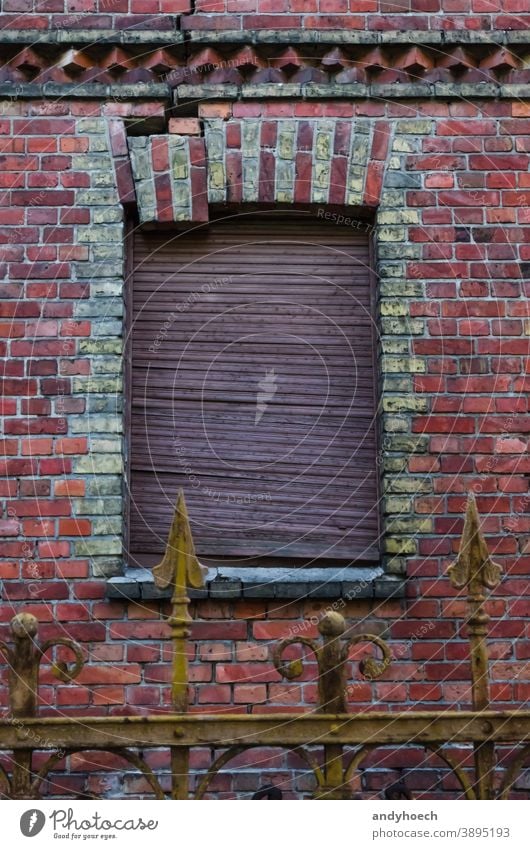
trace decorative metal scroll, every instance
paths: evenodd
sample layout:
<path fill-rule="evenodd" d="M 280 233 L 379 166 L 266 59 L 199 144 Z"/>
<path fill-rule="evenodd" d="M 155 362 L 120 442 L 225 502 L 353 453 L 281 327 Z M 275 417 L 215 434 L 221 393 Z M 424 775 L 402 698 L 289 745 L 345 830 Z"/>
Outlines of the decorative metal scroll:
<path fill-rule="evenodd" d="M 486 593 L 500 582 L 501 568 L 492 560 L 482 533 L 474 496 L 469 497 L 458 557 L 447 573 L 454 588 L 466 593 L 469 610 L 467 621 L 471 663 L 472 711 L 347 712 L 346 693 L 348 663 L 353 646 L 366 642 L 377 653 L 360 661 L 359 672 L 369 682 L 385 674 L 392 660 L 390 647 L 379 637 L 369 633 L 349 636 L 345 620 L 338 612 L 325 612 L 318 626 L 320 640 L 298 637 L 281 641 L 272 651 L 272 662 L 281 675 L 290 681 L 303 674 L 304 658 L 287 658 L 291 646 L 296 645 L 315 654 L 318 670 L 318 707 L 313 711 L 297 715 L 268 713 L 207 715 L 188 712 L 188 642 L 190 635 L 188 587 L 201 587 L 204 572 L 196 557 L 183 492 L 179 493 L 164 559 L 153 571 L 158 587 L 173 587 L 170 623 L 174 649 L 172 688 L 174 714 L 142 717 L 37 717 L 38 670 L 45 653 L 59 645 L 73 651 L 74 662 L 51 661 L 53 674 L 64 682 L 73 682 L 83 666 L 82 648 L 72 640 L 58 638 L 38 644 L 36 618 L 22 611 L 11 622 L 12 644 L 0 643 L 0 649 L 8 663 L 9 714 L 0 719 L 0 751 L 11 752 L 11 769 L 0 766 L 0 794 L 13 799 L 38 799 L 44 780 L 69 753 L 94 750 L 111 751 L 142 774 L 155 798 L 166 798 L 164 789 L 143 755 L 149 748 L 168 748 L 171 766 L 171 799 L 203 798 L 216 775 L 238 754 L 261 746 L 278 747 L 298 754 L 315 779 L 314 798 L 331 799 L 352 798 L 351 784 L 367 756 L 379 747 L 419 745 L 443 760 L 457 780 L 466 799 L 507 798 L 522 768 L 530 759 L 530 711 L 497 712 L 491 707 L 487 638 L 489 618 L 485 610 Z M 190 750 L 197 746 L 216 752 L 193 795 L 190 771 Z M 516 751 L 495 790 L 496 746 L 511 745 Z M 461 767 L 449 748 L 452 743 L 473 745 L 474 769 Z M 407 797 L 409 790 L 403 783 L 387 787 L 388 798 Z M 49 751 L 48 760 L 34 759 L 34 752 Z M 259 798 L 280 798 L 269 787 Z"/>

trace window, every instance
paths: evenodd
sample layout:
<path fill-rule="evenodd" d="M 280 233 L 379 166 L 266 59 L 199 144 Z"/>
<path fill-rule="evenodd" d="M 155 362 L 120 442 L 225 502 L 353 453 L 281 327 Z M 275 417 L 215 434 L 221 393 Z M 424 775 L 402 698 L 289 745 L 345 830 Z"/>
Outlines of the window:
<path fill-rule="evenodd" d="M 367 235 L 308 214 L 284 216 L 271 213 L 254 217 L 238 215 L 186 232 L 138 232 L 134 239 L 133 290 L 129 324 L 131 361 L 129 478 L 130 482 L 129 565 L 151 565 L 163 551 L 178 489 L 184 488 L 198 554 L 206 562 L 250 564 L 258 562 L 373 561 L 377 556 L 378 530 L 373 323 Z"/>

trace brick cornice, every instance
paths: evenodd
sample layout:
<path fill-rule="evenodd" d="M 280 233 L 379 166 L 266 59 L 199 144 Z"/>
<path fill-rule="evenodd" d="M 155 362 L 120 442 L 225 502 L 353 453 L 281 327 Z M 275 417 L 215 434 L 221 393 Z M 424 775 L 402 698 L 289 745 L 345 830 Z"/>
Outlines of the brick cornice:
<path fill-rule="evenodd" d="M 175 90 L 179 98 L 298 97 L 477 97 L 527 96 L 527 90 L 509 92 L 515 86 L 530 86 L 530 33 L 478 33 L 449 38 L 443 33 L 393 33 L 365 32 L 295 33 L 288 30 L 278 41 L 276 31 L 227 33 L 192 33 L 184 41 L 181 33 L 156 33 L 121 33 L 118 38 L 95 32 L 71 33 L 72 38 L 66 42 L 63 32 L 43 35 L 30 43 L 8 32 L 2 44 L 3 63 L 0 72 L 0 95 L 23 97 L 165 97 Z"/>

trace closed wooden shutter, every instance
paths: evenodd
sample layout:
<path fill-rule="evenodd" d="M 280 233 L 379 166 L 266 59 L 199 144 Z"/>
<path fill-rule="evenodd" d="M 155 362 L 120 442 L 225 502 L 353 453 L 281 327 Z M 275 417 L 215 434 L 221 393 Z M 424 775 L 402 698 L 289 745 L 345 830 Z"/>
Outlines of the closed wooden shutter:
<path fill-rule="evenodd" d="M 132 353 L 130 460 L 130 561 L 148 566 L 163 551 L 178 488 L 184 488 L 198 553 L 205 559 L 249 563 L 257 558 L 343 559 L 363 562 L 376 558 L 378 537 L 373 332 L 367 234 L 323 221 L 312 215 L 287 217 L 266 213 L 258 217 L 239 216 L 184 234 L 139 232 L 135 238 L 131 333 Z"/>

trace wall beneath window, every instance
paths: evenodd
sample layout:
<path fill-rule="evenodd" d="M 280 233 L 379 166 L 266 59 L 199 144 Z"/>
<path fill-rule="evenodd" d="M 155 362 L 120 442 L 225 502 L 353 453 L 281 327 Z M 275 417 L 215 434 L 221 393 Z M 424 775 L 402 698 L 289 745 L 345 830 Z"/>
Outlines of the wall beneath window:
<path fill-rule="evenodd" d="M 530 530 L 528 377 L 530 318 L 528 314 L 530 108 L 502 78 L 504 59 L 492 49 L 475 55 L 477 67 L 490 56 L 498 69 L 476 89 L 446 88 L 415 95 L 396 84 L 383 96 L 359 95 L 279 98 L 266 93 L 246 99 L 227 88 L 224 99 L 205 91 L 200 104 L 169 116 L 170 95 L 129 89 L 121 95 L 49 95 L 25 79 L 23 95 L 0 101 L 0 223 L 1 355 L 3 359 L 2 561 L 1 639 L 8 639 L 7 621 L 22 608 L 39 617 L 44 638 L 60 632 L 81 641 L 91 661 L 75 686 L 44 684 L 47 712 L 87 710 L 95 714 L 160 711 L 169 707 L 170 660 L 167 601 L 139 595 L 131 600 L 108 598 L 108 579 L 121 574 L 124 490 L 122 389 L 123 301 L 126 290 L 124 220 L 142 206 L 142 188 L 136 196 L 129 156 L 140 138 L 172 135 L 203 146 L 202 185 L 228 193 L 238 186 L 233 127 L 249 121 L 259 125 L 309 122 L 351 126 L 353 139 L 362 126 L 382 146 L 368 149 L 365 168 L 378 161 L 370 188 L 364 181 L 359 206 L 371 210 L 379 302 L 381 398 L 381 453 L 384 572 L 405 597 L 395 600 L 372 585 L 341 608 L 359 627 L 389 637 L 396 661 L 378 682 L 358 682 L 348 691 L 353 710 L 377 702 L 383 708 L 469 706 L 465 605 L 444 577 L 461 535 L 466 494 L 474 489 L 490 547 L 506 574 L 491 603 L 493 700 L 509 709 L 528 700 Z M 270 644 L 304 624 L 304 636 L 313 636 L 319 612 L 337 602 L 335 598 L 244 598 L 207 598 L 194 602 L 191 709 L 288 710 L 314 705 L 316 695 L 310 667 L 303 682 L 281 682 L 269 660 Z M 255 27 L 255 11 L 265 26 L 300 27 L 303 7 L 307 29 L 343 26 L 365 38 L 388 27 L 423 28 L 426 42 L 442 27 L 438 4 L 413 2 L 396 12 L 368 2 L 358 12 L 341 2 L 286 9 L 235 11 L 236 3 L 187 16 L 187 4 L 157 3 L 152 12 L 117 2 L 112 12 L 102 8 L 89 25 L 110 28 L 126 15 L 159 15 L 159 29 L 175 36 L 203 28 L 218 45 L 224 28 Z M 402 766 L 415 767 L 410 785 L 452 794 L 454 787 L 431 763 L 415 764 L 394 755 L 359 788 L 370 794 L 399 776 Z M 527 26 L 525 17 L 506 9 L 443 17 L 452 44 L 466 19 L 483 29 Z M 128 772 L 108 780 L 94 771 L 87 782 L 74 773 L 61 781 L 78 790 L 134 793 L 143 789 Z M 5 0 L 3 26 L 47 26 L 51 19 L 24 0 Z M 303 198 L 336 217 L 336 227 L 367 227 L 355 204 L 340 221 L 347 198 L 338 199 Z M 220 792 L 231 794 L 253 789 L 264 770 L 249 770 L 242 778 L 223 777 Z M 274 764 L 298 794 L 307 788 L 287 756 Z M 216 155 L 202 144 L 205 129 L 228 140 Z M 84 11 L 67 16 L 67 27 L 86 27 Z M 209 161 L 226 166 L 218 185 Z M 521 69 L 525 50 L 522 33 L 515 53 Z M 49 13 L 65 20 L 62 1 Z M 123 120 L 136 137 L 129 148 Z M 172 15 L 184 13 L 179 31 Z M 497 33 L 493 45 L 507 45 Z"/>

